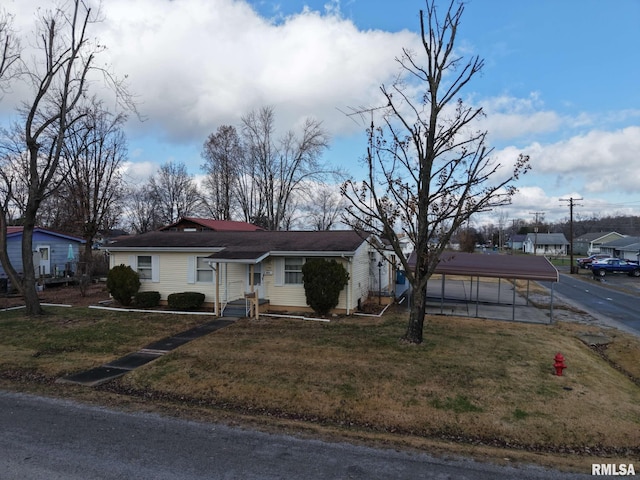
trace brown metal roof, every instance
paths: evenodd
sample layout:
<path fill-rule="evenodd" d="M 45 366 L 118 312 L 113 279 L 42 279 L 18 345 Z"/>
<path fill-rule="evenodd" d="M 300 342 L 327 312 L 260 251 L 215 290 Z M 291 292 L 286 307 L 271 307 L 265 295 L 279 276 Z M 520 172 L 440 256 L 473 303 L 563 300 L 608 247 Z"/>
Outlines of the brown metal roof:
<path fill-rule="evenodd" d="M 499 278 L 524 279 L 555 282 L 559 281 L 558 271 L 545 257 L 532 255 L 479 254 L 447 251 L 442 253 L 439 263 L 435 270 L 436 274 L 455 275 L 462 275 Z"/>

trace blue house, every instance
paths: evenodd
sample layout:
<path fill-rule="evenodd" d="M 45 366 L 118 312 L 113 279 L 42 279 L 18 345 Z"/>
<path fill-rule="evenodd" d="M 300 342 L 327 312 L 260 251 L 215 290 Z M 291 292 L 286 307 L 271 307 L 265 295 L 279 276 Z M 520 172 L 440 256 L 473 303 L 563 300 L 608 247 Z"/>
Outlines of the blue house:
<path fill-rule="evenodd" d="M 38 227 L 35 227 L 33 235 L 33 257 L 36 276 L 62 277 L 74 273 L 79 257 L 81 245 L 85 243 L 83 239 L 69 235 Z M 12 264 L 18 273 L 23 273 L 22 252 L 22 240 L 23 226 L 8 226 L 7 231 L 7 253 Z M 0 279 L 7 276 L 0 263 Z"/>

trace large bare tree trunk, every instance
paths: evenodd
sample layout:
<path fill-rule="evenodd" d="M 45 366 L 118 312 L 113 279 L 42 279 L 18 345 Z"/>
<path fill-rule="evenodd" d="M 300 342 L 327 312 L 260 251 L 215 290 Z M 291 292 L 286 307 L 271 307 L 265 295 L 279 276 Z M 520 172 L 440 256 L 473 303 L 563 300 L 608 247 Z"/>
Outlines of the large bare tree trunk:
<path fill-rule="evenodd" d="M 23 267 L 22 294 L 24 298 L 26 307 L 26 311 L 28 315 L 35 315 L 42 314 L 43 312 L 39 299 L 36 287 L 36 282 L 35 267 L 33 259 L 33 233 L 35 226 L 33 221 L 26 222 L 27 217 L 35 219 L 35 214 L 25 215 L 25 222 L 22 235 L 22 257 Z"/>

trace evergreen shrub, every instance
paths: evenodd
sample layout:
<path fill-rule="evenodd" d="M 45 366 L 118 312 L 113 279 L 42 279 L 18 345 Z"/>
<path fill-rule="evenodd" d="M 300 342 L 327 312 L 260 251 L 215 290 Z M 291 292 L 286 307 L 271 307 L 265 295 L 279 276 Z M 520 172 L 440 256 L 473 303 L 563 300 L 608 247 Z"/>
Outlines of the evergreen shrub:
<path fill-rule="evenodd" d="M 327 260 L 320 258 L 306 260 L 302 268 L 304 286 L 307 304 L 317 313 L 321 315 L 325 315 L 338 305 L 340 293 L 347 284 L 349 279 L 349 275 L 344 266 L 339 263 L 335 260 Z"/>
<path fill-rule="evenodd" d="M 168 305 L 171 309 L 181 311 L 197 310 L 204 304 L 205 294 L 197 292 L 180 292 L 170 294 L 167 298 Z"/>
<path fill-rule="evenodd" d="M 123 306 L 129 306 L 132 302 L 132 298 L 138 291 L 140 287 L 140 282 L 138 273 L 134 271 L 131 267 L 121 264 L 111 269 L 107 276 L 107 289 L 111 296 Z"/>
<path fill-rule="evenodd" d="M 134 297 L 134 303 L 137 307 L 144 308 L 150 308 L 158 306 L 160 302 L 161 294 L 157 291 L 145 291 L 143 292 L 137 292 Z"/>

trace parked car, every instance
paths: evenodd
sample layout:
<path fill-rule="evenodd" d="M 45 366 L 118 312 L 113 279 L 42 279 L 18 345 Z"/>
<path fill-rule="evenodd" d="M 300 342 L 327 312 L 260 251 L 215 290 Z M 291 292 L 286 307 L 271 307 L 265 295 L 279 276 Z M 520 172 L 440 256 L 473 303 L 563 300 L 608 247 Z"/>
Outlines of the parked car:
<path fill-rule="evenodd" d="M 640 265 L 636 262 L 614 258 L 608 258 L 610 259 L 592 262 L 591 267 L 594 276 L 603 277 L 611 273 L 627 273 L 629 276 L 640 277 Z"/>
<path fill-rule="evenodd" d="M 605 259 L 610 258 L 610 256 L 606 254 L 594 254 L 590 256 L 585 258 L 580 258 L 576 261 L 578 268 L 585 268 L 587 269 L 591 267 L 592 262 Z"/>

